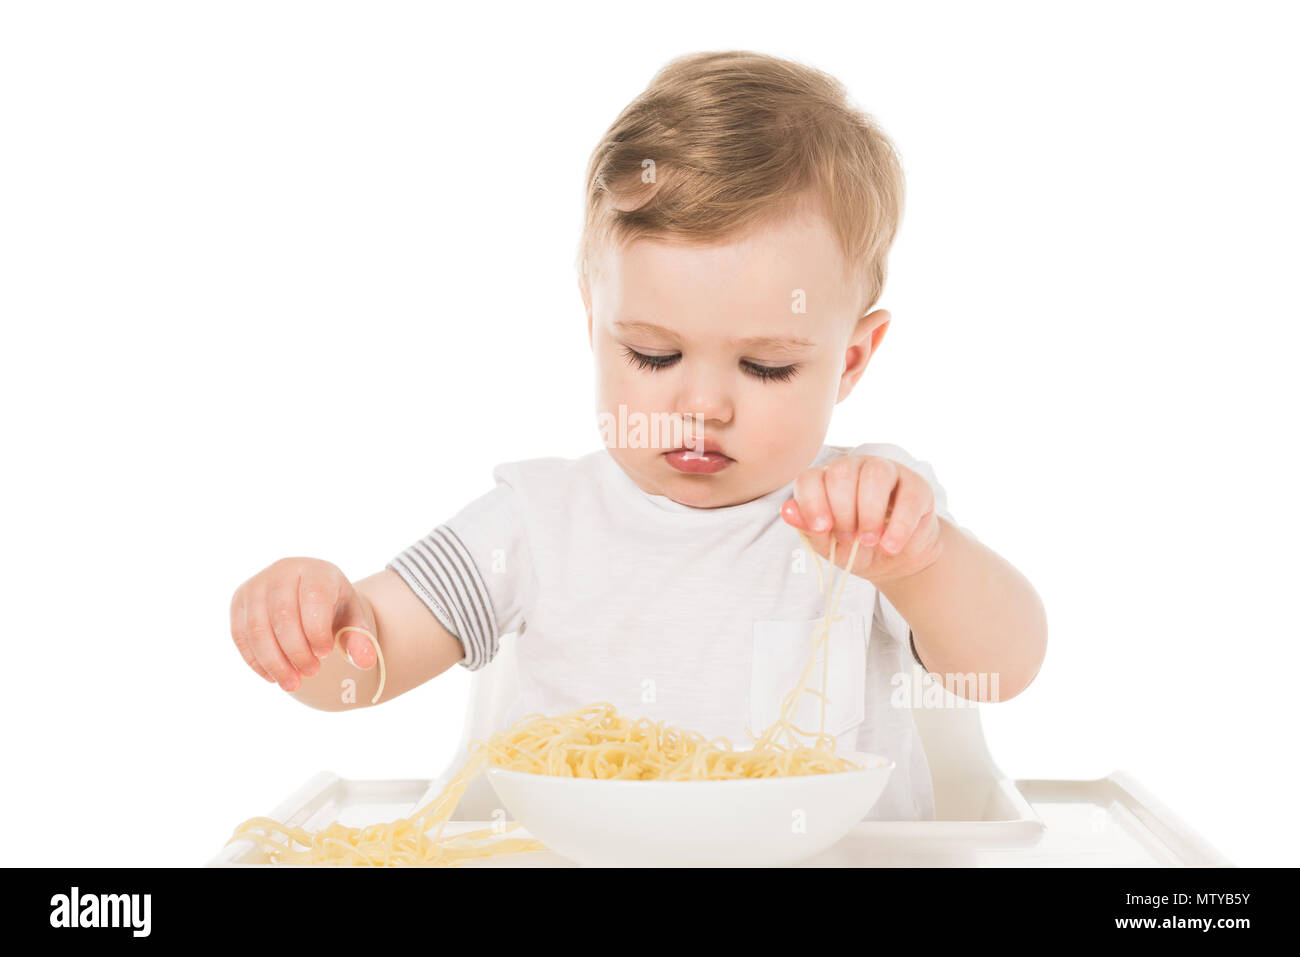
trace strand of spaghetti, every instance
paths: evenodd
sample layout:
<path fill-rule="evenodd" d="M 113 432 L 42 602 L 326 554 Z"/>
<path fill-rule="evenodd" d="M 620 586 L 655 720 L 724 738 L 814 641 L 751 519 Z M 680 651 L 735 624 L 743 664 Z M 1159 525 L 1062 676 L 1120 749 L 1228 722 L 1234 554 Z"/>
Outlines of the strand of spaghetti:
<path fill-rule="evenodd" d="M 801 542 L 813 559 L 817 573 L 819 594 L 826 595 L 826 614 L 814 629 L 811 639 L 811 649 L 809 663 L 805 670 L 815 661 L 821 642 L 821 631 L 827 627 L 830 613 L 830 595 L 825 588 L 821 570 L 820 558 L 803 533 L 798 531 Z M 826 697 L 824 691 L 827 681 L 824 673 L 821 693 L 807 689 L 801 676 L 801 683 L 782 700 L 781 714 L 783 719 L 788 709 L 792 714 L 804 692 L 818 694 L 822 698 L 820 731 L 824 734 Z M 795 743 L 790 724 L 786 723 L 782 729 L 791 743 Z M 833 538 L 831 544 L 832 564 L 835 545 Z M 828 653 L 825 658 L 828 665 Z"/>
<path fill-rule="evenodd" d="M 785 732 L 790 738 L 790 725 L 795 710 L 808 686 L 818 649 L 829 633 L 830 624 L 838 615 L 838 609 L 844 587 L 859 546 L 859 541 L 855 538 L 844 573 L 840 578 L 840 587 L 837 592 L 832 580 L 829 591 L 834 593 L 834 598 L 828 609 L 828 614 L 821 628 L 816 630 L 812 650 L 796 687 L 785 697 L 780 717 L 776 723 L 765 732 L 758 745 L 769 746 L 778 734 Z"/>
<path fill-rule="evenodd" d="M 809 554 L 813 557 L 818 578 L 818 594 L 825 594 L 820 558 L 802 531 L 796 530 L 803 545 Z"/>
<path fill-rule="evenodd" d="M 833 605 L 828 602 L 824 626 L 823 678 L 822 685 L 823 692 L 828 688 L 829 668 L 830 630 L 834 621 L 839 618 L 838 611 L 839 605 L 847 579 L 850 575 L 860 541 L 855 538 L 842 575 L 839 578 L 839 590 L 836 592 Z M 825 717 L 827 698 L 824 692 L 822 698 L 822 715 L 820 729 L 820 734 L 825 735 Z M 835 551 L 836 541 L 832 539 L 829 557 L 830 564 L 835 568 Z M 834 589 L 833 583 L 828 591 Z"/>
<path fill-rule="evenodd" d="M 375 652 L 379 670 L 379 680 L 378 687 L 370 704 L 377 703 L 384 689 L 386 678 L 386 670 L 384 657 L 378 641 L 375 635 L 366 628 L 355 626 L 345 626 L 336 632 L 334 650 L 340 649 L 341 645 L 339 636 L 347 632 L 355 631 L 365 635 L 370 642 Z"/>
<path fill-rule="evenodd" d="M 825 595 L 827 599 L 825 618 L 818 628 L 827 628 L 826 650 L 823 656 L 823 676 L 821 698 L 821 715 L 819 729 L 821 734 L 825 734 L 825 720 L 827 701 L 825 690 L 828 684 L 829 666 L 829 626 L 833 619 L 830 606 L 830 596 L 825 587 L 821 567 L 821 560 L 803 532 L 796 530 L 803 545 L 813 559 L 817 573 L 819 594 Z M 829 558 L 831 566 L 835 567 L 835 558 L 836 540 L 832 538 Z M 814 632 L 814 647 L 818 644 L 817 637 L 819 632 Z"/>
<path fill-rule="evenodd" d="M 821 705 L 820 712 L 819 735 L 825 734 L 825 722 L 827 702 L 826 691 L 828 687 L 829 673 L 829 631 L 832 623 L 830 603 L 831 597 L 829 592 L 826 596 L 827 605 L 822 627 L 826 632 L 824 642 Z M 832 536 L 829 555 L 829 562 L 833 568 L 835 565 L 835 559 L 836 541 Z M 820 572 L 820 561 L 817 566 Z"/>

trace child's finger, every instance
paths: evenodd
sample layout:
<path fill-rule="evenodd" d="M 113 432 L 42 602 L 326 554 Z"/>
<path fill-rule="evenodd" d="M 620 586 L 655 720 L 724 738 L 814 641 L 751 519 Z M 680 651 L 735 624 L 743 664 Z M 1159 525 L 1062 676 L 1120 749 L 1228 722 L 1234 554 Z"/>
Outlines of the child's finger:
<path fill-rule="evenodd" d="M 232 601 L 231 614 L 231 627 L 232 637 L 242 658 L 254 672 L 269 682 L 274 683 L 275 679 L 263 668 L 253 652 L 247 629 L 247 617 L 243 586 L 236 592 Z"/>
<path fill-rule="evenodd" d="M 298 586 L 301 622 L 311 652 L 319 659 L 328 656 L 334 649 L 334 633 L 332 625 L 335 615 L 335 610 L 341 599 L 346 580 L 340 581 L 341 575 L 324 573 L 316 569 L 304 570 Z"/>
<path fill-rule="evenodd" d="M 363 670 L 374 667 L 378 659 L 373 642 L 377 631 L 376 625 L 367 607 L 351 584 L 344 581 L 343 589 L 335 619 L 335 634 L 340 648 L 344 650 L 354 665 Z"/>
<path fill-rule="evenodd" d="M 287 692 L 297 690 L 301 683 L 300 677 L 281 649 L 272 628 L 265 600 L 254 597 L 247 606 L 246 631 L 254 654 L 261 665 Z"/>
<path fill-rule="evenodd" d="M 833 518 L 825 489 L 823 468 L 804 469 L 796 478 L 794 491 L 797 504 L 810 532 L 818 536 L 828 535 L 832 528 Z"/>
<path fill-rule="evenodd" d="M 869 547 L 878 543 L 883 533 L 891 496 L 899 478 L 897 467 L 891 460 L 880 457 L 873 457 L 861 467 L 858 485 L 858 531 L 863 545 Z"/>
<path fill-rule="evenodd" d="M 825 467 L 824 484 L 833 522 L 831 533 L 840 544 L 839 553 L 847 556 L 853 537 L 857 533 L 858 515 L 857 507 L 859 478 L 865 459 L 859 456 L 846 456 L 833 461 Z"/>
<path fill-rule="evenodd" d="M 340 645 L 344 650 L 354 665 L 363 670 L 369 670 L 375 663 L 376 659 L 371 643 L 365 635 L 358 632 L 347 632 L 339 636 Z"/>
<path fill-rule="evenodd" d="M 902 481 L 898 485 L 889 522 L 881 541 L 881 546 L 886 553 L 892 555 L 898 554 L 912 537 L 922 516 L 929 507 L 934 495 L 926 482 L 921 480 L 916 482 Z"/>
<path fill-rule="evenodd" d="M 270 582 L 266 597 L 266 609 L 273 633 L 282 652 L 300 676 L 309 677 L 318 673 L 320 669 L 319 661 L 313 653 L 303 629 L 300 612 L 299 580 L 296 574 L 278 575 Z"/>
<path fill-rule="evenodd" d="M 809 531 L 809 525 L 802 514 L 798 504 L 794 498 L 790 498 L 783 504 L 781 512 L 787 522 L 796 528 L 805 531 Z"/>

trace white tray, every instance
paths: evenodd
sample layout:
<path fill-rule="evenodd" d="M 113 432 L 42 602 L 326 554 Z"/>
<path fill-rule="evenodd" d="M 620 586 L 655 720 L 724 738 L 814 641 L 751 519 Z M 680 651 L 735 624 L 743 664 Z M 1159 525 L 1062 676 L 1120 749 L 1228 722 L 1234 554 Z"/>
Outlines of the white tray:
<path fill-rule="evenodd" d="M 794 866 L 809 867 L 879 866 L 1233 866 L 1228 861 L 1124 772 L 1092 781 L 999 779 L 984 793 L 964 800 L 966 820 L 955 819 L 918 822 L 862 822 L 826 852 Z M 269 817 L 314 831 L 336 820 L 355 827 L 406 817 L 440 789 L 441 782 L 424 779 L 392 780 L 350 780 L 322 771 L 270 813 Z M 466 867 L 562 867 L 575 865 L 551 851 L 540 851 L 467 862 Z M 208 866 L 269 866 L 263 849 L 250 840 L 231 843 L 208 862 Z M 490 826 L 490 822 L 451 820 L 443 831 L 448 834 Z M 528 836 L 523 828 L 510 836 Z"/>

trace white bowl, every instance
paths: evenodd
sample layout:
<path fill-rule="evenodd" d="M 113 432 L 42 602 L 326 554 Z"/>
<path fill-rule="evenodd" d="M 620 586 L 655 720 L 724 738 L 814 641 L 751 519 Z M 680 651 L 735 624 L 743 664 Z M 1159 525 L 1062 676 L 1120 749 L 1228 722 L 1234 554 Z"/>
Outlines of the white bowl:
<path fill-rule="evenodd" d="M 773 778 L 703 781 L 646 781 L 570 778 L 493 768 L 485 770 L 489 781 L 511 815 L 548 848 L 580 865 L 609 867 L 684 866 L 777 866 L 812 857 L 834 844 L 867 814 L 882 792 L 895 764 L 881 756 L 844 750 L 838 754 L 861 766 L 862 770 Z"/>

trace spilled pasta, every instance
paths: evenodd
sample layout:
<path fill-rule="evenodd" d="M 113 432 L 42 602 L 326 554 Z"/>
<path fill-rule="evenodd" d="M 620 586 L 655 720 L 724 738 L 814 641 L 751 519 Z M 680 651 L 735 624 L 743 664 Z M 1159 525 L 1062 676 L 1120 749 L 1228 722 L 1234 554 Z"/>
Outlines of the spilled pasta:
<path fill-rule="evenodd" d="M 809 686 L 819 653 L 823 659 L 822 689 L 827 688 L 829 634 L 859 546 L 856 537 L 837 585 L 825 586 L 819 557 L 800 532 L 802 542 L 817 564 L 819 594 L 826 595 L 826 612 L 814 631 L 810 654 L 797 685 L 784 697 L 778 720 L 758 736 L 749 750 L 735 750 L 726 738 L 707 739 L 701 734 L 646 719 L 620 715 L 611 703 L 596 703 L 556 716 L 528 715 L 497 735 L 471 744 L 468 760 L 438 796 L 406 818 L 354 829 L 336 821 L 315 833 L 260 816 L 241 823 L 227 843 L 247 838 L 263 847 L 270 862 L 280 864 L 387 866 L 457 866 L 465 861 L 545 849 L 540 840 L 501 836 L 519 827 L 519 822 L 446 836 L 442 832 L 469 783 L 488 766 L 544 775 L 598 779 L 677 781 L 744 779 L 835 773 L 858 767 L 835 754 L 833 737 L 825 733 L 825 695 Z M 792 720 L 805 693 L 821 697 L 821 724 L 816 734 L 797 728 Z M 832 538 L 829 563 L 835 568 L 835 543 Z M 816 739 L 812 745 L 802 744 L 794 735 Z"/>

